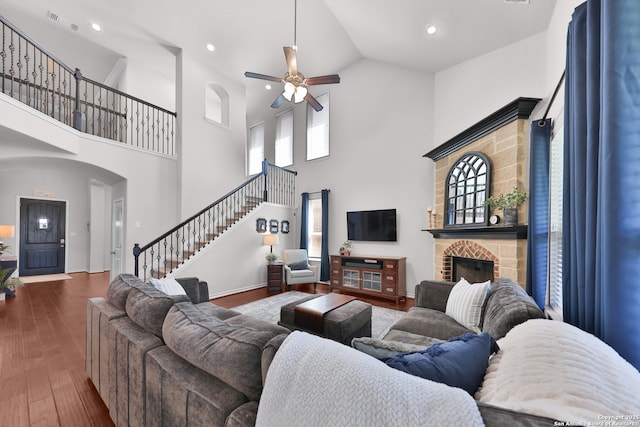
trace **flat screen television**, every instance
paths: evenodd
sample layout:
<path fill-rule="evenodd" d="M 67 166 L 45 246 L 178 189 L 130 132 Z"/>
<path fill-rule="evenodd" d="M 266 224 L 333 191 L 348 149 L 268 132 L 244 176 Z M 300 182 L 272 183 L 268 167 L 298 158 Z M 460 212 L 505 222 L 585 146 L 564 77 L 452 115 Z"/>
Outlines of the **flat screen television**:
<path fill-rule="evenodd" d="M 386 209 L 384 210 L 352 211 L 347 213 L 347 235 L 349 240 L 360 241 L 397 241 L 396 214 L 396 209 Z"/>

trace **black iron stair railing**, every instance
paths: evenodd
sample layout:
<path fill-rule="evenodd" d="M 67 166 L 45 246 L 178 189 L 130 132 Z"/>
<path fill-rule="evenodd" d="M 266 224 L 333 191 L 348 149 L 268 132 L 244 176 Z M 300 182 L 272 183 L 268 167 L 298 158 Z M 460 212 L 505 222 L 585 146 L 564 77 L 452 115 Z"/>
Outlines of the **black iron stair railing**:
<path fill-rule="evenodd" d="M 297 172 L 278 167 L 265 161 L 261 172 L 208 206 L 142 247 L 136 243 L 133 248 L 134 262 L 134 274 L 145 281 L 152 277 L 157 278 L 166 276 L 215 239 L 263 202 L 268 202 L 288 206 L 295 206 L 295 178 Z"/>
<path fill-rule="evenodd" d="M 2 68 L 0 77 L 2 92 L 7 95 L 39 111 L 80 131 L 126 144 L 130 146 L 171 156 L 176 156 L 175 139 L 176 114 L 100 83 L 84 77 L 79 69 L 73 69 L 62 62 L 0 15 L 1 36 L 0 55 Z"/>

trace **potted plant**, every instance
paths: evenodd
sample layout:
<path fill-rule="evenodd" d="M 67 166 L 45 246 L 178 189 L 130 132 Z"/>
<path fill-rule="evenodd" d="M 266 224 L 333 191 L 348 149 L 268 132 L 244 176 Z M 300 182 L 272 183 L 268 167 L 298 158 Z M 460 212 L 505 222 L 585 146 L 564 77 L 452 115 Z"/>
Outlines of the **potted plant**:
<path fill-rule="evenodd" d="M 528 195 L 527 191 L 521 191 L 515 186 L 512 191 L 505 195 L 501 193 L 500 195 L 491 197 L 485 200 L 484 205 L 492 209 L 499 209 L 503 211 L 504 217 L 504 226 L 510 226 L 517 225 L 518 223 L 517 210 L 518 206 L 522 205 L 526 200 Z"/>
<path fill-rule="evenodd" d="M 24 283 L 17 278 L 11 278 L 6 276 L 11 273 L 11 269 L 4 268 L 6 269 L 0 269 L 0 300 L 4 300 L 6 296 L 12 297 L 15 296 L 15 286 L 24 287 Z"/>
<path fill-rule="evenodd" d="M 265 258 L 269 264 L 271 264 L 275 262 L 278 258 L 277 254 L 276 254 L 272 252 L 268 252 L 265 256 Z"/>
<path fill-rule="evenodd" d="M 9 245 L 6 245 L 1 239 L 0 242 L 0 255 L 2 255 L 4 251 L 6 251 L 9 247 Z"/>
<path fill-rule="evenodd" d="M 340 255 L 346 255 L 346 256 L 350 255 L 351 251 L 352 243 L 350 240 L 347 240 L 341 245 L 340 250 Z"/>

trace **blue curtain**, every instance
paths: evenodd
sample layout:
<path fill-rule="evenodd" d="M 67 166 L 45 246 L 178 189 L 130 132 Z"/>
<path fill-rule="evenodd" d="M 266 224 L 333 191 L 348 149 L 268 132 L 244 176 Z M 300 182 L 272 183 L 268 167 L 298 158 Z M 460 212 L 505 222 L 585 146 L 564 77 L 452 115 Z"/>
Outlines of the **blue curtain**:
<path fill-rule="evenodd" d="M 325 189 L 321 191 L 322 217 L 322 231 L 321 254 L 321 260 L 320 281 L 329 281 L 330 271 L 330 263 L 328 245 L 328 216 L 329 218 L 328 209 L 328 202 L 329 190 Z"/>
<path fill-rule="evenodd" d="M 544 309 L 546 298 L 548 262 L 549 201 L 549 155 L 551 136 L 551 119 L 531 121 L 530 142 L 529 192 L 528 209 L 527 267 L 526 287 L 527 291 L 534 299 L 540 308 Z"/>
<path fill-rule="evenodd" d="M 301 214 L 301 221 L 300 244 L 300 249 L 307 249 L 308 239 L 308 213 L 309 197 L 309 193 L 306 192 L 302 193 Z"/>
<path fill-rule="evenodd" d="M 640 2 L 636 0 L 589 0 L 575 10 L 568 30 L 565 94 L 565 156 L 563 242 L 563 311 L 565 320 L 601 338 L 633 365 L 640 369 L 640 100 Z"/>

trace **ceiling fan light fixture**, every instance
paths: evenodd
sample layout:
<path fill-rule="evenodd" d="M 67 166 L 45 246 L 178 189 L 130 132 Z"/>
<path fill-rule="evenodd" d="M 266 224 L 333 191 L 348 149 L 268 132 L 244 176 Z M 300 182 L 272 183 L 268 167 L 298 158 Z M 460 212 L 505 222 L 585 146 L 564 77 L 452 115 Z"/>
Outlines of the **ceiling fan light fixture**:
<path fill-rule="evenodd" d="M 302 86 L 298 86 L 295 90 L 294 98 L 294 102 L 297 103 L 303 102 L 308 92 L 307 88 Z"/>
<path fill-rule="evenodd" d="M 296 90 L 295 86 L 292 83 L 288 82 L 284 84 L 284 90 L 282 95 L 290 102 Z"/>

